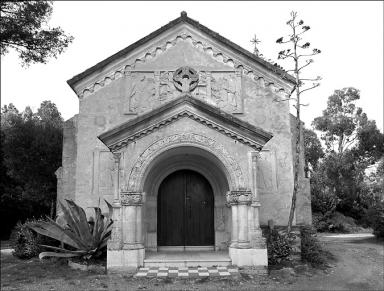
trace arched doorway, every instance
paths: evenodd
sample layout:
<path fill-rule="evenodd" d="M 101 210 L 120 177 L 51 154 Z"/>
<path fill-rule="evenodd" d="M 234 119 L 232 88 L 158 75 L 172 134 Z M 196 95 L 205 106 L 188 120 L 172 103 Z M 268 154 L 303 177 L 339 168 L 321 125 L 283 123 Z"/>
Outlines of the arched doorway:
<path fill-rule="evenodd" d="M 182 246 L 186 247 L 203 246 L 213 246 L 215 242 L 214 235 L 214 197 L 211 185 L 205 177 L 196 171 L 188 170 L 179 170 L 172 173 L 165 178 L 160 185 L 158 192 L 157 207 L 158 207 L 157 216 L 157 244 L 159 247 L 164 246 Z"/>

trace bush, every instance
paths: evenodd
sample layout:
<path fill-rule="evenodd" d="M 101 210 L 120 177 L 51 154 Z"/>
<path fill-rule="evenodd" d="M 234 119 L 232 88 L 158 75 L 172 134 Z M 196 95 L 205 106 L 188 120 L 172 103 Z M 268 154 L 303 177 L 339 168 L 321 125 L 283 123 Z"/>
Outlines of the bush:
<path fill-rule="evenodd" d="M 329 213 L 324 214 L 320 213 L 313 213 L 313 225 L 315 229 L 319 232 L 336 232 L 347 233 L 360 231 L 361 227 L 357 226 L 354 219 L 351 217 L 346 216 L 339 212 L 336 212 L 331 214 Z"/>
<path fill-rule="evenodd" d="M 378 238 L 384 238 L 384 202 L 382 201 L 376 203 L 369 208 L 366 213 L 365 217 L 369 224 L 373 229 L 373 234 Z"/>
<path fill-rule="evenodd" d="M 291 254 L 292 250 L 291 244 L 291 240 L 287 234 L 283 232 L 279 232 L 275 229 L 271 229 L 273 230 L 269 230 L 267 237 L 268 264 L 273 265 L 280 263 L 283 260 L 288 258 Z"/>
<path fill-rule="evenodd" d="M 21 259 L 29 259 L 36 256 L 41 252 L 41 247 L 38 245 L 43 242 L 41 236 L 37 234 L 28 227 L 28 224 L 33 220 L 28 220 L 24 223 L 18 222 L 12 232 L 10 236 L 10 240 L 11 246 L 14 250 L 13 255 Z"/>
<path fill-rule="evenodd" d="M 323 250 L 317 238 L 315 237 L 316 231 L 313 227 L 301 227 L 301 257 L 302 261 L 310 263 L 313 266 L 319 266 L 325 264 L 330 253 Z"/>

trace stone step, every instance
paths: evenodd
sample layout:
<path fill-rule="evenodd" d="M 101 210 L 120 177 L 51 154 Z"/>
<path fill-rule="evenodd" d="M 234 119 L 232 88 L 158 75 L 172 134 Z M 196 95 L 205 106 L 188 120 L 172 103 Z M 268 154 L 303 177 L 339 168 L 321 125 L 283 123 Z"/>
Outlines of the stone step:
<path fill-rule="evenodd" d="M 179 267 L 177 268 L 184 267 L 198 267 L 198 266 L 202 267 L 223 266 L 227 266 L 231 265 L 231 261 L 230 258 L 216 258 L 214 259 L 159 259 L 144 259 L 144 267 Z"/>

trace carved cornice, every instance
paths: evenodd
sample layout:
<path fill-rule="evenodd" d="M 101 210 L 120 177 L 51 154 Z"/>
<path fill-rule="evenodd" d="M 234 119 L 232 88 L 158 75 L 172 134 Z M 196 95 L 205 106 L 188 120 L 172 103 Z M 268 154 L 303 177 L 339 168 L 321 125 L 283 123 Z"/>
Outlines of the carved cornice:
<path fill-rule="evenodd" d="M 143 204 L 143 196 L 142 192 L 123 191 L 121 191 L 120 196 L 121 201 L 121 205 L 126 206 L 139 206 Z"/>
<path fill-rule="evenodd" d="M 161 107 L 127 122 L 100 135 L 99 139 L 109 147 L 111 151 L 116 151 L 124 147 L 142 137 L 147 135 L 180 119 L 185 117 L 194 120 L 246 145 L 257 150 L 261 150 L 265 143 L 272 138 L 271 134 L 262 130 L 231 115 L 221 111 L 214 107 L 187 95 L 170 102 Z"/>
<path fill-rule="evenodd" d="M 114 68 L 100 76 L 96 81 L 89 82 L 79 88 L 74 89 L 80 99 L 94 93 L 105 86 L 127 74 L 129 74 L 131 70 L 135 69 L 137 64 L 143 64 L 174 46 L 180 41 L 188 41 L 196 48 L 206 53 L 217 61 L 230 66 L 231 68 L 255 81 L 262 81 L 263 86 L 271 88 L 276 93 L 283 96 L 290 95 L 290 90 L 279 77 L 270 75 L 263 72 L 257 66 L 253 67 L 245 64 L 235 57 L 229 55 L 221 50 L 211 43 L 206 41 L 198 40 L 187 30 L 183 30 L 169 40 L 164 40 L 162 45 L 156 45 L 141 54 L 141 56 L 126 62 L 117 68 Z M 277 75 L 281 73 L 282 69 L 274 66 L 270 70 Z"/>
<path fill-rule="evenodd" d="M 185 110 L 159 122 L 150 126 L 143 130 L 125 138 L 116 143 L 110 147 L 112 151 L 115 151 L 142 137 L 147 135 L 178 120 L 183 117 L 187 117 L 198 122 L 218 131 L 225 135 L 230 137 L 236 140 L 257 150 L 261 150 L 262 146 L 260 143 L 257 143 L 237 133 L 211 121 L 200 116 L 199 115 L 188 110 Z"/>
<path fill-rule="evenodd" d="M 236 190 L 228 191 L 226 196 L 228 205 L 229 204 L 251 204 L 252 200 L 252 191 L 248 189 L 240 189 Z"/>

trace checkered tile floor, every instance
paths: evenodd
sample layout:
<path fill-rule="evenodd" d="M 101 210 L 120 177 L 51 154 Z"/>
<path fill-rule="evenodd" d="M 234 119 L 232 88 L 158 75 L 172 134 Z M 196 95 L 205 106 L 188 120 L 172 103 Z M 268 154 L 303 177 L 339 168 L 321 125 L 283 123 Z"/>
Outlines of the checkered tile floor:
<path fill-rule="evenodd" d="M 139 277 L 218 277 L 238 275 L 238 269 L 234 267 L 187 267 L 183 268 L 171 267 L 153 267 L 147 268 L 143 267 L 138 270 L 138 273 L 134 276 Z"/>

